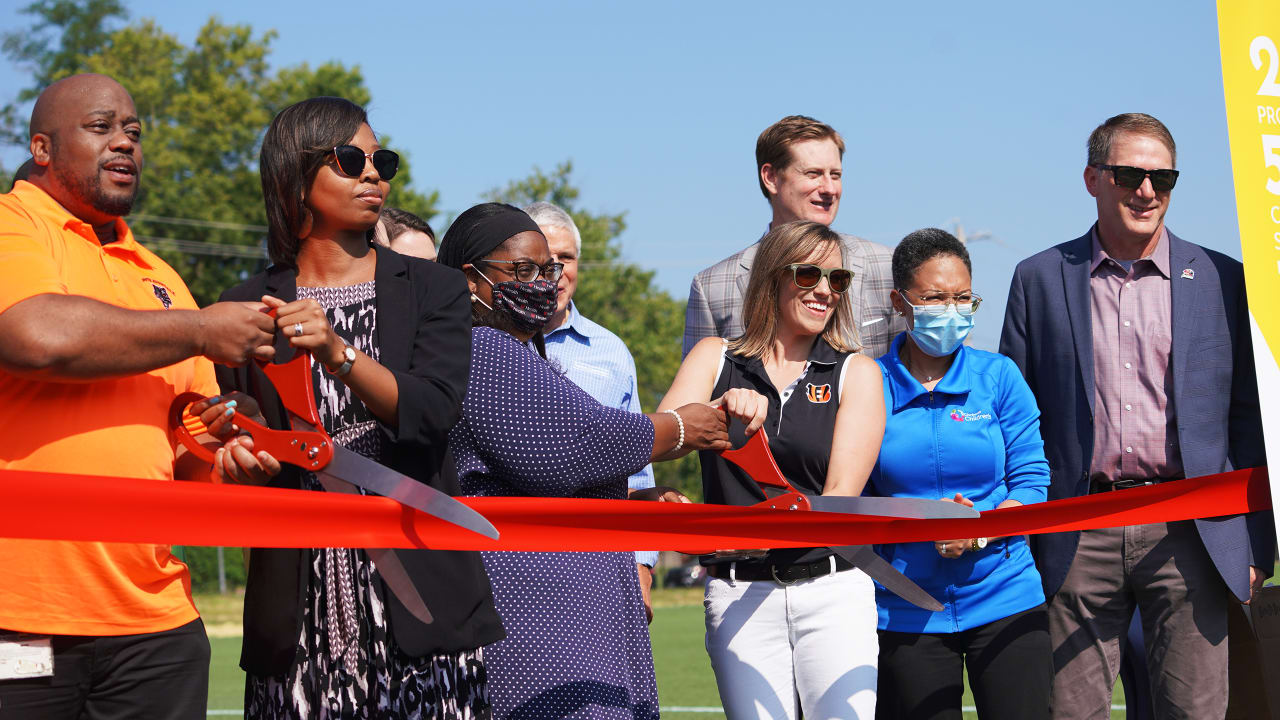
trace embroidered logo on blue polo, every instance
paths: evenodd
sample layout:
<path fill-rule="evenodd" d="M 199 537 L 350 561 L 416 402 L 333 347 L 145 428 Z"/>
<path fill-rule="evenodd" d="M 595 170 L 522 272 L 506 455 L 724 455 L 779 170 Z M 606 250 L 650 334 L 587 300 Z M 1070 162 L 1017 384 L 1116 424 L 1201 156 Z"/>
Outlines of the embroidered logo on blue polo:
<path fill-rule="evenodd" d="M 815 385 L 809 382 L 806 386 L 806 395 L 809 402 L 813 403 L 824 404 L 829 402 L 831 398 L 831 384 Z"/>
<path fill-rule="evenodd" d="M 986 420 L 991 420 L 992 416 L 987 412 L 983 411 L 971 412 L 965 412 L 957 408 L 951 411 L 950 418 L 957 422 L 972 422 Z"/>

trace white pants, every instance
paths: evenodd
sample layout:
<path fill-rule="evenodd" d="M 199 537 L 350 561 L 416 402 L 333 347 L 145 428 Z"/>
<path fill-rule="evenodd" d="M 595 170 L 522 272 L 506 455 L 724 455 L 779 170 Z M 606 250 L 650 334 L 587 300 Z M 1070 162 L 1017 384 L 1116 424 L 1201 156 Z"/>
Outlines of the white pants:
<path fill-rule="evenodd" d="M 706 645 L 728 720 L 748 719 L 793 720 L 799 716 L 797 699 L 805 720 L 874 719 L 878 656 L 877 619 L 873 582 L 857 568 L 785 586 L 771 581 L 735 581 L 709 578 L 705 592 Z"/>

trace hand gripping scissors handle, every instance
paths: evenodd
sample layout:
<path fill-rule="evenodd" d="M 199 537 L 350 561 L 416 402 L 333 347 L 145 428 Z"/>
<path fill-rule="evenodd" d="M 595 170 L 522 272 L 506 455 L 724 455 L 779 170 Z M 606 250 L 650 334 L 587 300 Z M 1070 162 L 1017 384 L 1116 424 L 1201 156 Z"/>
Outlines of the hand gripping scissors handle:
<path fill-rule="evenodd" d="M 315 404 L 311 378 L 311 356 L 309 352 L 299 352 L 290 361 L 278 364 L 255 361 L 274 386 L 289 415 L 291 430 L 273 430 L 236 410 L 233 417 L 235 424 L 253 438 L 255 451 L 266 451 L 278 460 L 318 474 L 322 473 L 397 501 L 438 518 L 493 539 L 498 538 L 498 532 L 483 516 L 445 493 L 335 444 L 323 429 Z M 202 398 L 196 393 L 184 393 L 175 399 L 170 409 L 170 423 L 180 443 L 202 459 L 212 463 L 214 452 L 198 443 L 182 421 L 187 405 Z"/>
<path fill-rule="evenodd" d="M 770 451 L 766 431 L 760 428 L 741 448 L 722 451 L 722 456 L 742 468 L 763 490 L 768 499 L 753 506 L 773 510 L 838 512 L 873 516 L 911 518 L 971 518 L 980 516 L 973 509 L 953 503 L 915 498 L 852 497 L 838 496 L 809 496 L 797 490 L 783 475 Z M 863 571 L 887 589 L 919 607 L 936 612 L 944 607 L 934 598 L 878 555 L 868 545 L 832 547 L 832 551 Z"/>
<path fill-rule="evenodd" d="M 311 375 L 311 354 L 303 350 L 285 363 L 256 362 L 275 388 L 289 416 L 291 430 L 274 430 L 237 411 L 233 415 L 234 424 L 253 438 L 255 451 L 266 451 L 277 459 L 315 473 L 325 490 L 332 492 L 357 492 L 359 486 L 451 523 L 494 539 L 499 533 L 483 516 L 449 495 L 335 444 L 323 429 L 315 403 Z M 432 623 L 432 617 L 394 549 L 367 549 L 368 554 L 391 591 L 412 614 L 424 623 Z M 212 464 L 216 454 L 196 440 L 184 422 L 187 406 L 204 397 L 197 393 L 182 393 L 170 406 L 170 425 L 180 443 L 198 457 Z"/>

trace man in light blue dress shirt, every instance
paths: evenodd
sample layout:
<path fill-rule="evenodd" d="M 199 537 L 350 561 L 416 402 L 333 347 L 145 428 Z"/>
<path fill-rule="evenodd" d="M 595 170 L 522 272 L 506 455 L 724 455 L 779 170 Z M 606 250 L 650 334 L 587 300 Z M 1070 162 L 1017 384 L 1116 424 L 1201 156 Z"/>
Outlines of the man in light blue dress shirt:
<path fill-rule="evenodd" d="M 641 412 L 634 360 L 626 345 L 613 333 L 579 313 L 572 300 L 577 285 L 578 259 L 581 252 L 581 235 L 571 216 L 557 205 L 539 201 L 522 209 L 540 226 L 555 260 L 565 265 L 558 284 L 556 312 L 544 327 L 547 357 L 556 363 L 569 379 L 603 405 L 633 412 Z M 652 620 L 650 593 L 654 566 L 659 555 L 653 551 L 640 551 L 636 553 L 637 570 L 647 616 Z M 655 484 L 652 466 L 647 466 L 629 478 L 628 485 L 631 492 L 653 488 Z"/>

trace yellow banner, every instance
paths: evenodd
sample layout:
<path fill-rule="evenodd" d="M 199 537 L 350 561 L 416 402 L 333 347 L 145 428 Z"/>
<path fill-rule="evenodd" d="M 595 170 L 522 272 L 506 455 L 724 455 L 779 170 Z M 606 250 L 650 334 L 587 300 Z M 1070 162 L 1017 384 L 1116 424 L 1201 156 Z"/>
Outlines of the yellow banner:
<path fill-rule="evenodd" d="M 1219 0 L 1217 8 L 1222 72 L 1239 227 L 1251 319 L 1251 326 L 1268 457 L 1280 458 L 1280 249 L 1280 0 Z M 1280 497 L 1280 473 L 1271 479 L 1272 497 Z"/>
<path fill-rule="evenodd" d="M 1254 308 L 1272 308 L 1270 312 L 1256 314 L 1255 319 L 1273 352 L 1280 352 L 1280 312 L 1273 311 L 1280 303 L 1280 3 L 1275 0 L 1221 0 L 1218 5 L 1221 61 L 1239 224 L 1250 304 Z M 1280 357 L 1273 354 L 1269 361 L 1273 366 Z"/>

